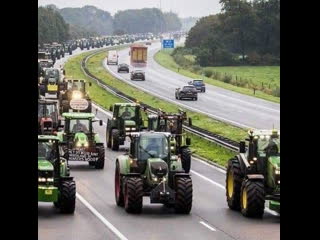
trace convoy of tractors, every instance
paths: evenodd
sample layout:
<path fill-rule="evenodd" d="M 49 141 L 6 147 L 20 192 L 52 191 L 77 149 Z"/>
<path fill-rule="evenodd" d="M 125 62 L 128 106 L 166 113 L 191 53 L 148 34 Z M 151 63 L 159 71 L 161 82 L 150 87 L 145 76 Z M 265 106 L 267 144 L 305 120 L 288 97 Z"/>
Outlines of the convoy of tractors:
<path fill-rule="evenodd" d="M 114 188 L 116 205 L 122 207 L 129 213 L 141 213 L 143 206 L 143 197 L 150 197 L 150 203 L 160 203 L 180 214 L 189 214 L 192 208 L 193 192 L 193 187 L 191 175 L 191 138 L 183 129 L 183 123 L 188 120 L 187 113 L 181 110 L 177 113 L 168 113 L 161 110 L 151 113 L 144 107 L 138 103 L 114 103 L 109 109 L 113 116 L 107 120 L 106 129 L 106 139 L 101 139 L 95 128 L 104 126 L 102 121 L 96 118 L 97 111 L 92 113 L 92 101 L 88 93 L 91 84 L 81 79 L 66 79 L 64 68 L 54 68 L 55 61 L 66 55 L 72 55 L 73 51 L 78 48 L 87 50 L 122 43 L 135 42 L 139 37 L 133 35 L 121 37 L 111 37 L 82 39 L 60 44 L 56 43 L 39 45 L 38 74 L 39 97 L 38 104 L 38 202 L 51 202 L 63 213 L 75 213 L 76 184 L 70 173 L 72 169 L 71 161 L 81 161 L 88 162 L 88 168 L 103 171 L 105 166 L 115 168 Z M 280 213 L 280 131 L 274 130 L 249 130 L 247 141 L 240 141 L 239 153 L 228 161 L 226 177 L 226 194 L 227 204 L 230 209 L 240 211 L 245 217 L 262 217 L 264 212 L 266 199 L 270 209 Z M 176 99 L 188 98 L 197 99 L 197 91 L 205 92 L 205 86 L 202 80 L 195 80 L 181 89 L 176 90 Z M 118 151 L 128 141 L 129 147 L 125 153 L 116 157 L 114 166 L 106 162 L 107 148 L 114 151 Z M 147 40 L 153 40 L 151 36 L 143 36 Z"/>

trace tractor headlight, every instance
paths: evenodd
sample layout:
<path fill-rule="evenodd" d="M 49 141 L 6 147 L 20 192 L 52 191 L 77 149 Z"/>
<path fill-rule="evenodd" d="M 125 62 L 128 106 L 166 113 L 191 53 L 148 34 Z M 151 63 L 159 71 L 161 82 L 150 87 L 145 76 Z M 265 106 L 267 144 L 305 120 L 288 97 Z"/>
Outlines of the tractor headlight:
<path fill-rule="evenodd" d="M 81 92 L 77 91 L 74 91 L 72 94 L 72 99 L 81 99 L 83 97 Z"/>
<path fill-rule="evenodd" d="M 76 145 L 76 147 L 81 147 L 81 143 L 79 142 L 77 142 Z"/>
<path fill-rule="evenodd" d="M 158 178 L 156 177 L 154 177 L 152 178 L 154 182 L 157 182 L 158 180 Z"/>
<path fill-rule="evenodd" d="M 126 131 L 130 131 L 130 128 L 125 128 Z"/>
<path fill-rule="evenodd" d="M 54 179 L 52 178 L 47 178 L 47 180 L 46 178 L 47 182 L 54 182 Z"/>
<path fill-rule="evenodd" d="M 276 169 L 275 172 L 276 175 L 280 175 L 280 170 Z"/>
<path fill-rule="evenodd" d="M 89 145 L 87 141 L 85 144 L 84 142 L 84 147 L 88 147 Z"/>
<path fill-rule="evenodd" d="M 46 182 L 46 178 L 38 178 L 38 181 L 41 182 Z"/>

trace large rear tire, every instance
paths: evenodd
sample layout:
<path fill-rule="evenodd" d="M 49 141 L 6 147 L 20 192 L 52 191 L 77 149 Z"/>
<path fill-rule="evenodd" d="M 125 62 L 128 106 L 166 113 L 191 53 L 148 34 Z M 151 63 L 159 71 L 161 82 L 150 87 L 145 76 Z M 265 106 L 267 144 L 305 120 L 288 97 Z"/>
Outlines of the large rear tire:
<path fill-rule="evenodd" d="M 115 173 L 115 198 L 117 206 L 123 207 L 124 205 L 124 198 L 122 186 L 122 180 L 120 174 L 120 169 L 118 161 L 116 164 Z"/>
<path fill-rule="evenodd" d="M 135 177 L 129 177 L 131 178 L 127 178 L 125 188 L 125 194 L 124 198 L 125 210 L 129 213 L 141 213 L 143 204 L 143 181 L 141 178 Z"/>
<path fill-rule="evenodd" d="M 192 179 L 187 177 L 178 177 L 176 180 L 176 193 L 175 206 L 174 206 L 176 213 L 185 214 L 189 214 L 191 210 L 192 206 L 193 190 Z"/>
<path fill-rule="evenodd" d="M 95 163 L 95 168 L 98 169 L 102 169 L 104 168 L 105 160 L 105 151 L 104 146 L 102 146 L 98 148 L 98 159 Z"/>
<path fill-rule="evenodd" d="M 249 180 L 243 181 L 241 189 L 241 213 L 245 216 L 247 217 L 260 218 L 263 216 L 265 204 L 265 194 L 263 181 L 259 180 L 253 180 L 247 179 Z"/>
<path fill-rule="evenodd" d="M 58 202 L 57 206 L 58 205 L 62 214 L 63 213 L 73 214 L 75 209 L 76 195 L 76 185 L 74 181 L 73 180 L 69 180 L 67 181 L 63 181 L 61 184 L 60 192 Z"/>
<path fill-rule="evenodd" d="M 237 158 L 233 158 L 228 161 L 228 165 L 226 175 L 226 196 L 228 205 L 230 209 L 235 210 L 240 210 L 240 200 L 241 186 L 243 179 L 241 172 L 240 164 L 238 159 Z"/>
<path fill-rule="evenodd" d="M 118 151 L 119 149 L 119 130 L 115 129 L 113 129 L 111 133 L 112 133 L 111 136 L 111 149 L 115 151 Z"/>
<path fill-rule="evenodd" d="M 186 148 L 183 148 L 181 152 L 181 156 L 182 166 L 186 173 L 189 173 L 191 168 L 191 152 L 189 148 L 188 147 L 184 147 Z"/>

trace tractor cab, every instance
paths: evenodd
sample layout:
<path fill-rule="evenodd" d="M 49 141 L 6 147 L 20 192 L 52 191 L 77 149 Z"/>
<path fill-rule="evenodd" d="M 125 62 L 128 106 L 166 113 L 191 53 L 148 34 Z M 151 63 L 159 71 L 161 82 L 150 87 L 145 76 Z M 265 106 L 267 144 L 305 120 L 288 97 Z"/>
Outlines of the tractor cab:
<path fill-rule="evenodd" d="M 63 116 L 65 120 L 64 129 L 64 137 L 65 135 L 64 141 L 71 138 L 72 139 L 76 141 L 81 140 L 82 143 L 80 147 L 85 146 L 83 147 L 88 147 L 90 141 L 93 141 L 95 135 L 93 127 L 93 123 L 98 121 L 93 119 L 96 117 L 93 113 L 63 113 L 62 117 Z M 102 120 L 100 120 L 100 126 L 102 126 Z M 85 139 L 84 140 L 82 136 L 80 139 L 80 135 L 83 135 Z M 77 143 L 74 144 L 77 146 Z"/>
<path fill-rule="evenodd" d="M 51 134 L 58 129 L 61 124 L 61 121 L 59 117 L 58 104 L 56 101 L 42 100 L 38 100 L 38 130 L 39 134 Z"/>
<path fill-rule="evenodd" d="M 59 209 L 61 213 L 67 213 L 71 214 L 74 213 L 75 207 L 75 197 L 76 189 L 75 182 L 70 175 L 70 171 L 67 160 L 60 156 L 60 142 L 58 136 L 46 135 L 38 135 L 38 202 L 53 202 L 55 206 Z"/>
<path fill-rule="evenodd" d="M 167 132 L 157 132 L 152 131 L 148 132 L 140 132 L 130 133 L 131 140 L 129 154 L 120 156 L 116 160 L 115 183 L 115 195 L 117 206 L 124 206 L 127 212 L 132 213 L 140 213 L 143 205 L 143 196 L 150 196 L 150 203 L 160 203 L 164 204 L 168 207 L 174 207 L 176 212 L 188 214 L 192 206 L 192 182 L 189 174 L 184 171 L 179 157 L 171 153 L 171 146 L 170 142 L 171 134 Z M 183 195 L 181 193 L 180 189 L 183 189 Z M 133 196 L 130 200 L 127 196 Z"/>
<path fill-rule="evenodd" d="M 113 115 L 112 119 L 108 119 L 107 130 L 107 140 L 108 146 L 115 150 L 119 150 L 119 145 L 123 145 L 126 137 L 129 133 L 133 132 L 137 132 L 141 131 L 144 127 L 142 115 L 142 110 L 140 105 L 135 103 L 116 103 L 108 110 L 113 111 Z"/>
<path fill-rule="evenodd" d="M 276 130 L 250 130 L 248 133 L 250 137 L 245 140 L 249 143 L 246 149 L 245 141 L 240 141 L 239 154 L 228 161 L 228 164 L 226 176 L 226 190 L 227 202 L 230 209 L 236 210 L 240 209 L 243 215 L 247 217 L 262 217 L 265 206 L 265 200 L 269 200 L 269 208 L 279 213 L 280 213 L 280 131 Z"/>
<path fill-rule="evenodd" d="M 57 134 L 61 142 L 63 152 L 63 156 L 65 156 L 68 161 L 88 161 L 90 166 L 95 166 L 96 169 L 104 169 L 104 164 L 105 156 L 103 143 L 100 139 L 98 134 L 94 132 L 93 123 L 97 122 L 98 120 L 94 120 L 95 116 L 93 113 L 81 113 L 64 113 L 61 115 L 65 118 L 64 130 Z M 101 127 L 103 124 L 102 120 L 98 121 Z"/>
<path fill-rule="evenodd" d="M 189 172 L 191 167 L 191 152 L 188 146 L 191 145 L 191 138 L 186 137 L 186 133 L 183 132 L 183 122 L 188 119 L 186 113 L 180 109 L 178 113 L 166 113 L 160 109 L 157 114 L 152 114 L 148 116 L 148 130 L 151 131 L 151 130 L 161 132 L 167 132 L 171 133 L 171 142 L 174 147 L 174 154 L 181 156 L 182 160 L 183 167 L 187 173 Z"/>

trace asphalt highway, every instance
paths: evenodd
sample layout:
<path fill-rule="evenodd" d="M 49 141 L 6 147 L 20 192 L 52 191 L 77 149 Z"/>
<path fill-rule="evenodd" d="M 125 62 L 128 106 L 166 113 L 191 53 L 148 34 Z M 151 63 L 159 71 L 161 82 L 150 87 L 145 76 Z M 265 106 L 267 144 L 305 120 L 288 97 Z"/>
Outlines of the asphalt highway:
<path fill-rule="evenodd" d="M 148 56 L 147 67 L 144 69 L 146 74 L 146 81 L 134 81 L 130 80 L 130 74 L 117 72 L 117 66 L 113 65 L 109 65 L 104 61 L 105 68 L 118 78 L 145 91 L 170 102 L 173 102 L 194 111 L 203 113 L 209 116 L 241 127 L 252 128 L 269 129 L 273 127 L 280 129 L 280 104 L 275 103 L 238 93 L 218 87 L 212 85 L 206 84 L 206 93 L 198 93 L 198 101 L 184 100 L 175 100 L 175 89 L 188 84 L 192 79 L 181 75 L 167 69 L 155 62 L 154 55 L 160 48 L 160 43 L 158 42 L 148 46 Z M 126 63 L 130 65 L 129 47 L 118 52 L 119 56 L 119 63 Z M 129 71 L 133 70 L 132 65 Z"/>
<path fill-rule="evenodd" d="M 114 171 L 116 157 L 124 153 L 127 143 L 118 153 L 107 149 L 105 154 L 106 160 L 105 168 L 101 170 L 92 169 L 86 162 L 71 162 L 71 175 L 75 177 L 77 189 L 77 199 L 75 215 L 65 215 L 58 213 L 52 204 L 38 203 L 38 216 L 39 239 L 51 240 L 63 238 L 73 240 L 123 239 L 150 239 L 155 240 L 170 239 L 196 239 L 225 240 L 229 239 L 250 240 L 278 240 L 280 236 L 280 216 L 271 211 L 266 209 L 263 219 L 250 219 L 243 217 L 240 213 L 229 210 L 227 206 L 225 194 L 225 171 L 193 158 L 191 172 L 193 184 L 193 206 L 190 215 L 176 215 L 173 210 L 165 207 L 160 204 L 150 204 L 150 200 L 145 196 L 142 214 L 137 215 L 127 214 L 124 209 L 116 206 L 114 195 Z M 103 120 L 105 124 L 101 126 L 95 123 L 94 128 L 104 142 L 108 113 L 98 108 L 97 118 Z M 67 60 L 69 56 L 57 62 L 56 67 Z M 120 52 L 120 59 L 129 52 L 125 50 Z M 150 72 L 147 71 L 147 81 L 151 81 Z M 76 50 L 74 55 L 82 52 Z M 148 67 L 153 66 L 150 60 Z M 199 97 L 199 102 L 204 95 Z M 261 110 L 261 106 L 255 108 Z M 275 109 L 268 112 L 276 112 Z"/>

